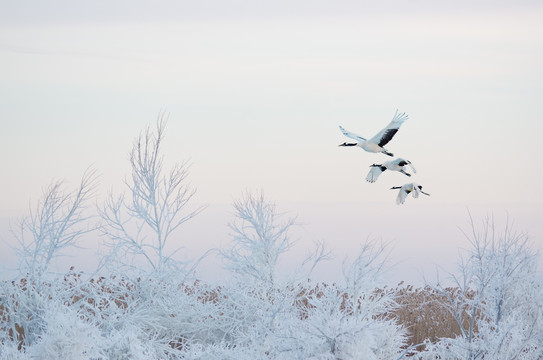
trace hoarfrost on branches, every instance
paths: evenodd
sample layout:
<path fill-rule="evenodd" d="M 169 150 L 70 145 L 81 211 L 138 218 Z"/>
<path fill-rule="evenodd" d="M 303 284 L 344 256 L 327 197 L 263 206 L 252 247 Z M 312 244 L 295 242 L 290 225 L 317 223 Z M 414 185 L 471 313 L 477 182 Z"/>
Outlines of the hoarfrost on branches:
<path fill-rule="evenodd" d="M 187 211 L 186 206 L 196 192 L 187 183 L 189 164 L 185 162 L 175 165 L 168 171 L 163 170 L 163 159 L 161 153 L 161 147 L 164 137 L 166 122 L 162 114 L 157 120 L 155 133 L 148 127 L 145 132 L 136 139 L 130 152 L 131 178 L 125 182 L 129 192 L 128 198 L 122 194 L 117 197 L 110 193 L 106 202 L 99 210 L 103 223 L 100 229 L 105 236 L 110 239 L 111 255 L 105 259 L 108 264 L 121 259 L 125 262 L 114 264 L 118 267 L 122 267 L 129 271 L 147 267 L 153 272 L 160 274 L 167 270 L 174 270 L 186 275 L 190 272 L 189 261 L 175 260 L 174 255 L 184 248 L 180 244 L 168 252 L 168 247 L 172 233 L 184 223 L 198 214 L 203 208 Z"/>
<path fill-rule="evenodd" d="M 21 219 L 17 228 L 12 228 L 12 233 L 19 245 L 16 250 L 20 263 L 19 270 L 32 279 L 38 279 L 48 272 L 52 261 L 63 254 L 66 249 L 72 247 L 77 247 L 78 240 L 85 234 L 96 228 L 84 223 L 91 219 L 85 212 L 87 207 L 86 203 L 92 195 L 96 184 L 96 175 L 94 171 L 88 170 L 84 173 L 78 188 L 72 192 L 65 193 L 63 181 L 53 182 L 44 192 L 42 197 L 36 206 L 35 210 L 30 209 L 29 215 Z"/>

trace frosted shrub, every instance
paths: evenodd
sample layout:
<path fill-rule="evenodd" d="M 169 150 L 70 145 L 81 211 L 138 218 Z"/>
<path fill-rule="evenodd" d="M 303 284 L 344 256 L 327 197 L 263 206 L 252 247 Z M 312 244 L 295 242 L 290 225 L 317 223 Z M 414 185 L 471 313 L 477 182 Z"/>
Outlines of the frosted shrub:
<path fill-rule="evenodd" d="M 37 342 L 27 350 L 33 358 L 42 359 L 64 359 L 68 360 L 75 359 L 95 359 L 100 358 L 102 354 L 101 347 L 103 341 L 100 330 L 97 325 L 88 320 L 84 315 L 79 313 L 70 307 L 58 303 L 58 301 L 54 301 L 47 306 L 43 319 L 43 325 L 44 331 L 40 334 Z"/>
<path fill-rule="evenodd" d="M 20 351 L 16 343 L 10 342 L 2 342 L 2 345 L 0 347 L 0 360 L 30 360 L 31 356 L 24 351 L 25 350 Z"/>
<path fill-rule="evenodd" d="M 405 343 L 405 334 L 401 327 L 385 314 L 394 307 L 394 293 L 377 291 L 378 280 L 382 272 L 382 263 L 378 263 L 378 258 L 385 249 L 373 242 L 369 242 L 363 248 L 359 256 L 350 264 L 344 263 L 345 281 L 343 285 L 319 285 L 300 294 L 297 306 L 302 310 L 298 317 L 301 321 L 291 322 L 291 327 L 278 337 L 284 340 L 283 344 L 286 354 L 301 359 L 311 358 L 318 359 L 400 359 L 406 352 L 401 348 Z"/>
<path fill-rule="evenodd" d="M 173 356 L 179 352 L 176 345 L 190 330 L 190 322 L 194 314 L 190 310 L 190 302 L 184 294 L 179 285 L 175 286 L 170 282 L 157 279 L 143 278 L 133 282 L 123 278 L 102 280 L 93 293 L 92 299 L 101 299 L 95 305 L 88 307 L 85 302 L 80 306 L 87 307 L 89 315 L 95 314 L 99 317 L 100 327 L 104 337 L 109 340 L 104 343 L 104 350 L 109 358 L 152 358 L 161 359 Z"/>

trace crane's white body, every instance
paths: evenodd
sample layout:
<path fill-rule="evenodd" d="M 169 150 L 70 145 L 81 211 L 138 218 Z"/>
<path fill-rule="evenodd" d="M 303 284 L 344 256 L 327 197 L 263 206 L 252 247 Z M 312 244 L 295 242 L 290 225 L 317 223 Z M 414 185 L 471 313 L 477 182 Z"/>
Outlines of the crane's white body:
<path fill-rule="evenodd" d="M 365 142 L 358 143 L 357 146 L 358 146 L 365 150 L 365 151 L 374 153 L 385 152 L 386 150 L 385 148 L 380 146 L 376 143 L 369 141 L 363 141 Z"/>
<path fill-rule="evenodd" d="M 399 113 L 396 111 L 392 121 L 384 128 L 375 135 L 375 136 L 368 140 L 354 133 L 348 131 L 341 126 L 338 126 L 344 135 L 357 141 L 356 143 L 345 143 L 339 145 L 341 146 L 357 146 L 369 152 L 376 153 L 380 152 L 393 157 L 393 154 L 387 151 L 384 147 L 393 137 L 399 129 L 401 125 L 409 117 L 404 113 Z"/>
<path fill-rule="evenodd" d="M 408 195 L 411 194 L 414 198 L 418 198 L 419 194 L 424 194 L 429 196 L 430 194 L 427 193 L 422 191 L 422 186 L 416 183 L 407 183 L 409 184 L 405 184 L 400 187 L 393 187 L 390 189 L 399 189 L 399 192 L 397 197 L 396 202 L 398 205 L 404 203 Z"/>
<path fill-rule="evenodd" d="M 382 173 L 387 170 L 400 172 L 408 176 L 412 176 L 407 171 L 407 165 L 409 165 L 413 172 L 416 173 L 416 170 L 411 163 L 411 162 L 402 158 L 398 158 L 394 160 L 387 161 L 381 164 L 376 164 L 370 165 L 371 168 L 366 178 L 367 181 L 372 183 L 375 182 Z"/>

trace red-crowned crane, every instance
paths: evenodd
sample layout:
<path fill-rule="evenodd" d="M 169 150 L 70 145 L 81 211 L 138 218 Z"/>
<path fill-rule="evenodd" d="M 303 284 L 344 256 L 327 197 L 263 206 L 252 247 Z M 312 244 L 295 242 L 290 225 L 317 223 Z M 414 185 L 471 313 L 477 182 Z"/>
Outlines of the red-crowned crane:
<path fill-rule="evenodd" d="M 338 146 L 357 146 L 369 152 L 377 153 L 381 152 L 389 156 L 393 156 L 393 154 L 387 151 L 384 147 L 394 136 L 404 121 L 408 119 L 408 116 L 404 113 L 400 113 L 396 110 L 395 114 L 391 122 L 383 129 L 370 139 L 368 140 L 358 135 L 345 130 L 342 126 L 338 126 L 344 135 L 357 141 L 356 143 L 344 143 Z"/>
<path fill-rule="evenodd" d="M 411 193 L 414 198 L 418 198 L 419 194 L 421 193 L 429 196 L 431 195 L 427 193 L 422 191 L 422 186 L 415 183 L 410 183 L 400 186 L 390 188 L 392 189 L 399 189 L 399 192 L 396 201 L 397 204 L 403 204 L 408 195 Z"/>
<path fill-rule="evenodd" d="M 394 160 L 387 161 L 381 164 L 374 164 L 370 165 L 371 168 L 366 178 L 367 181 L 371 183 L 375 182 L 381 174 L 386 170 L 397 171 L 402 173 L 408 176 L 412 175 L 406 171 L 406 165 L 409 165 L 413 172 L 413 173 L 417 173 L 411 162 L 402 158 L 398 158 Z"/>

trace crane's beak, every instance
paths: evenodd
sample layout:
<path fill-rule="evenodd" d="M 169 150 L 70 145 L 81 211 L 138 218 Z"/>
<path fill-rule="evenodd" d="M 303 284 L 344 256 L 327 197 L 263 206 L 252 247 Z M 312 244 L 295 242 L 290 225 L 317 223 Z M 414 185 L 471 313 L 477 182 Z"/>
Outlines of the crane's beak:
<path fill-rule="evenodd" d="M 339 145 L 340 146 L 355 146 L 358 144 L 356 143 L 347 143 L 345 142 Z"/>

